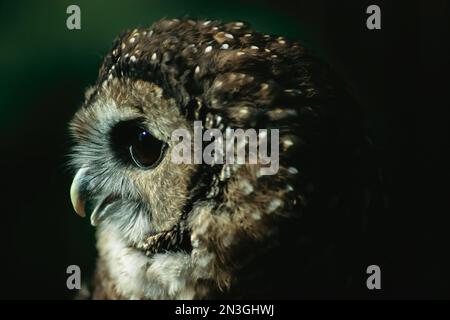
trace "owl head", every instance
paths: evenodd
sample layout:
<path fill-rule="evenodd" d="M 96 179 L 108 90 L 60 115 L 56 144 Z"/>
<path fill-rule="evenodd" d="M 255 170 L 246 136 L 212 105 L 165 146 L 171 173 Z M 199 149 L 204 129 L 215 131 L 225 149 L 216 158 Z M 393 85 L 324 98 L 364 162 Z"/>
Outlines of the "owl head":
<path fill-rule="evenodd" d="M 220 296 L 251 296 L 290 288 L 311 260 L 311 247 L 322 236 L 323 249 L 345 219 L 340 214 L 347 205 L 344 200 L 350 185 L 354 154 L 360 138 L 357 108 L 328 67 L 297 42 L 282 37 L 257 33 L 241 22 L 223 24 L 218 21 L 175 19 L 160 21 L 148 28 L 139 28 L 123 33 L 114 43 L 101 66 L 97 83 L 87 91 L 85 101 L 70 123 L 70 131 L 74 142 L 70 163 L 76 173 L 71 188 L 71 197 L 75 211 L 82 216 L 89 216 L 92 225 L 97 228 L 99 267 L 102 273 L 111 283 L 116 296 L 144 298 L 202 298 Z M 173 131 L 181 129 L 194 134 L 194 121 L 201 121 L 203 129 L 277 129 L 279 133 L 279 168 L 275 174 L 265 175 L 260 171 L 266 166 L 261 163 L 176 163 L 171 155 L 177 143 L 172 138 Z"/>

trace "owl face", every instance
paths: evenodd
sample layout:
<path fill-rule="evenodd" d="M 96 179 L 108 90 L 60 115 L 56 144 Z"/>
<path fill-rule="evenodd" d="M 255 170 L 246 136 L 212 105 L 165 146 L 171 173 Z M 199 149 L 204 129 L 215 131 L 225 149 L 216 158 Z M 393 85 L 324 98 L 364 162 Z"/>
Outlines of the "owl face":
<path fill-rule="evenodd" d="M 96 97 L 91 103 L 77 112 L 70 125 L 75 144 L 72 164 L 77 170 L 71 189 L 71 194 L 74 207 L 79 215 L 89 215 L 92 225 L 111 225 L 131 244 L 135 245 L 142 242 L 144 238 L 170 230 L 179 223 L 189 194 L 190 181 L 196 170 L 193 165 L 183 164 L 174 164 L 170 159 L 170 153 L 173 146 L 170 137 L 173 130 L 180 128 L 191 130 L 191 125 L 180 113 L 173 99 L 163 98 L 161 87 L 143 81 L 115 80 L 109 87 L 101 88 Z"/>

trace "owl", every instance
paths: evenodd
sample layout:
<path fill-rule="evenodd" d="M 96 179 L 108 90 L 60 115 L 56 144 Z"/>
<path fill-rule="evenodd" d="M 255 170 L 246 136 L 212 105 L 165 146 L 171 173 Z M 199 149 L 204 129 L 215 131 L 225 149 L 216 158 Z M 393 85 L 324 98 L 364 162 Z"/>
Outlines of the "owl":
<path fill-rule="evenodd" d="M 117 39 L 103 61 L 96 84 L 87 90 L 84 102 L 69 124 L 73 145 L 70 156 L 74 177 L 70 192 L 74 210 L 81 216 L 88 216 L 96 231 L 98 257 L 89 297 L 93 299 L 190 299 L 243 298 L 296 298 L 336 290 L 346 285 L 348 273 L 342 263 L 350 256 L 360 223 L 364 184 L 358 172 L 362 170 L 361 156 L 365 139 L 361 122 L 361 110 L 329 67 L 300 43 L 283 37 L 255 32 L 244 22 L 225 23 L 185 18 L 159 21 L 148 28 L 139 28 L 125 32 Z M 278 129 L 279 167 L 274 175 L 261 174 L 264 163 L 176 163 L 170 159 L 175 143 L 171 138 L 174 130 L 183 129 L 193 133 L 195 121 L 201 121 L 203 129 Z"/>

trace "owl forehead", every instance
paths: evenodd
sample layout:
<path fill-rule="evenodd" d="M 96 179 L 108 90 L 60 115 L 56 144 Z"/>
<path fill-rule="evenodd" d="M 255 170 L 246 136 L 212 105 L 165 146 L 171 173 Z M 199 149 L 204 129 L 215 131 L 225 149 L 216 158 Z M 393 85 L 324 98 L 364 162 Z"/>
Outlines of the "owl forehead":
<path fill-rule="evenodd" d="M 226 50 L 232 47 L 243 47 L 248 41 L 239 38 L 245 31 L 249 31 L 247 26 L 241 22 L 236 22 L 229 24 L 222 24 L 217 21 L 201 21 L 172 19 L 174 20 L 162 20 L 147 28 L 137 28 L 124 34 L 116 40 L 111 51 L 105 60 L 99 78 L 100 82 L 111 80 L 116 77 L 124 77 L 148 79 L 156 79 L 164 73 L 169 72 L 174 76 L 182 76 L 188 70 L 182 68 L 196 67 L 204 56 L 213 51 L 214 46 Z M 247 33 L 244 38 L 248 39 L 252 35 Z M 166 69 L 168 65 L 178 67 Z M 190 70 L 194 73 L 199 69 Z"/>
<path fill-rule="evenodd" d="M 87 99 L 86 106 L 91 106 L 96 99 L 107 97 L 111 97 L 118 107 L 135 108 L 136 112 L 157 119 L 163 110 L 178 110 L 180 116 L 173 117 L 173 121 L 179 121 L 186 118 L 204 121 L 207 127 L 264 127 L 269 121 L 273 127 L 298 116 L 298 107 L 304 105 L 305 101 L 316 94 L 310 56 L 299 43 L 286 40 L 282 37 L 266 35 L 252 31 L 247 24 L 240 22 L 223 24 L 218 21 L 211 21 L 182 19 L 160 20 L 148 28 L 138 28 L 123 34 L 116 40 L 111 51 L 106 56 L 100 70 L 98 80 L 93 94 Z M 172 121 L 166 112 L 160 121 Z M 171 127 L 171 123 L 162 123 L 161 127 Z M 168 104 L 173 108 L 165 108 Z"/>
<path fill-rule="evenodd" d="M 273 71 L 273 66 L 293 55 L 303 52 L 303 48 L 296 42 L 289 42 L 282 37 L 260 34 L 250 29 L 248 25 L 242 22 L 235 22 L 223 24 L 218 21 L 192 20 L 186 19 L 160 20 L 148 28 L 138 28 L 123 34 L 114 42 L 112 49 L 105 58 L 100 71 L 98 81 L 98 86 L 107 86 L 117 78 L 141 79 L 153 82 L 163 87 L 164 93 L 177 99 L 183 104 L 188 102 L 189 96 L 206 90 L 211 84 L 212 79 L 219 74 L 230 72 L 244 72 L 250 75 L 254 73 L 263 74 L 265 78 L 273 77 L 277 71 Z"/>
<path fill-rule="evenodd" d="M 71 122 L 71 130 L 75 137 L 79 137 L 90 140 L 92 136 L 96 136 L 99 134 L 106 135 L 114 125 L 122 121 L 137 120 L 143 125 L 150 129 L 154 135 L 163 140 L 168 140 L 173 130 L 182 127 L 188 127 L 187 121 L 181 114 L 175 103 L 174 99 L 164 97 L 162 93 L 163 89 L 154 83 L 141 80 L 121 79 L 116 79 L 106 87 L 98 88 L 94 97 L 89 99 L 88 103 L 76 113 L 74 118 Z"/>

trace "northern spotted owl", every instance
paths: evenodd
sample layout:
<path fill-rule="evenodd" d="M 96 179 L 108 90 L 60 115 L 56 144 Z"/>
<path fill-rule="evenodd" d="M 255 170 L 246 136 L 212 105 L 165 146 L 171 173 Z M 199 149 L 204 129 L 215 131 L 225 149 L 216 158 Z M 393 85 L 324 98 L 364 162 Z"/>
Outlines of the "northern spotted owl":
<path fill-rule="evenodd" d="M 74 141 L 70 164 L 76 173 L 70 190 L 75 211 L 82 216 L 88 214 L 97 231 L 98 260 L 90 298 L 103 299 L 198 299 L 221 298 L 293 298 L 346 286 L 346 275 L 340 262 L 352 255 L 351 246 L 360 224 L 359 209 L 364 193 L 364 183 L 360 177 L 362 136 L 360 110 L 329 67 L 298 42 L 253 31 L 246 23 L 239 22 L 224 24 L 218 21 L 176 19 L 159 21 L 148 28 L 139 28 L 121 34 L 103 61 L 96 85 L 87 90 L 85 101 L 70 123 L 70 131 Z M 195 120 L 202 121 L 203 129 L 250 128 L 279 129 L 279 171 L 274 175 L 261 175 L 262 164 L 175 164 L 170 158 L 172 147 L 171 133 L 180 127 L 192 131 Z"/>

